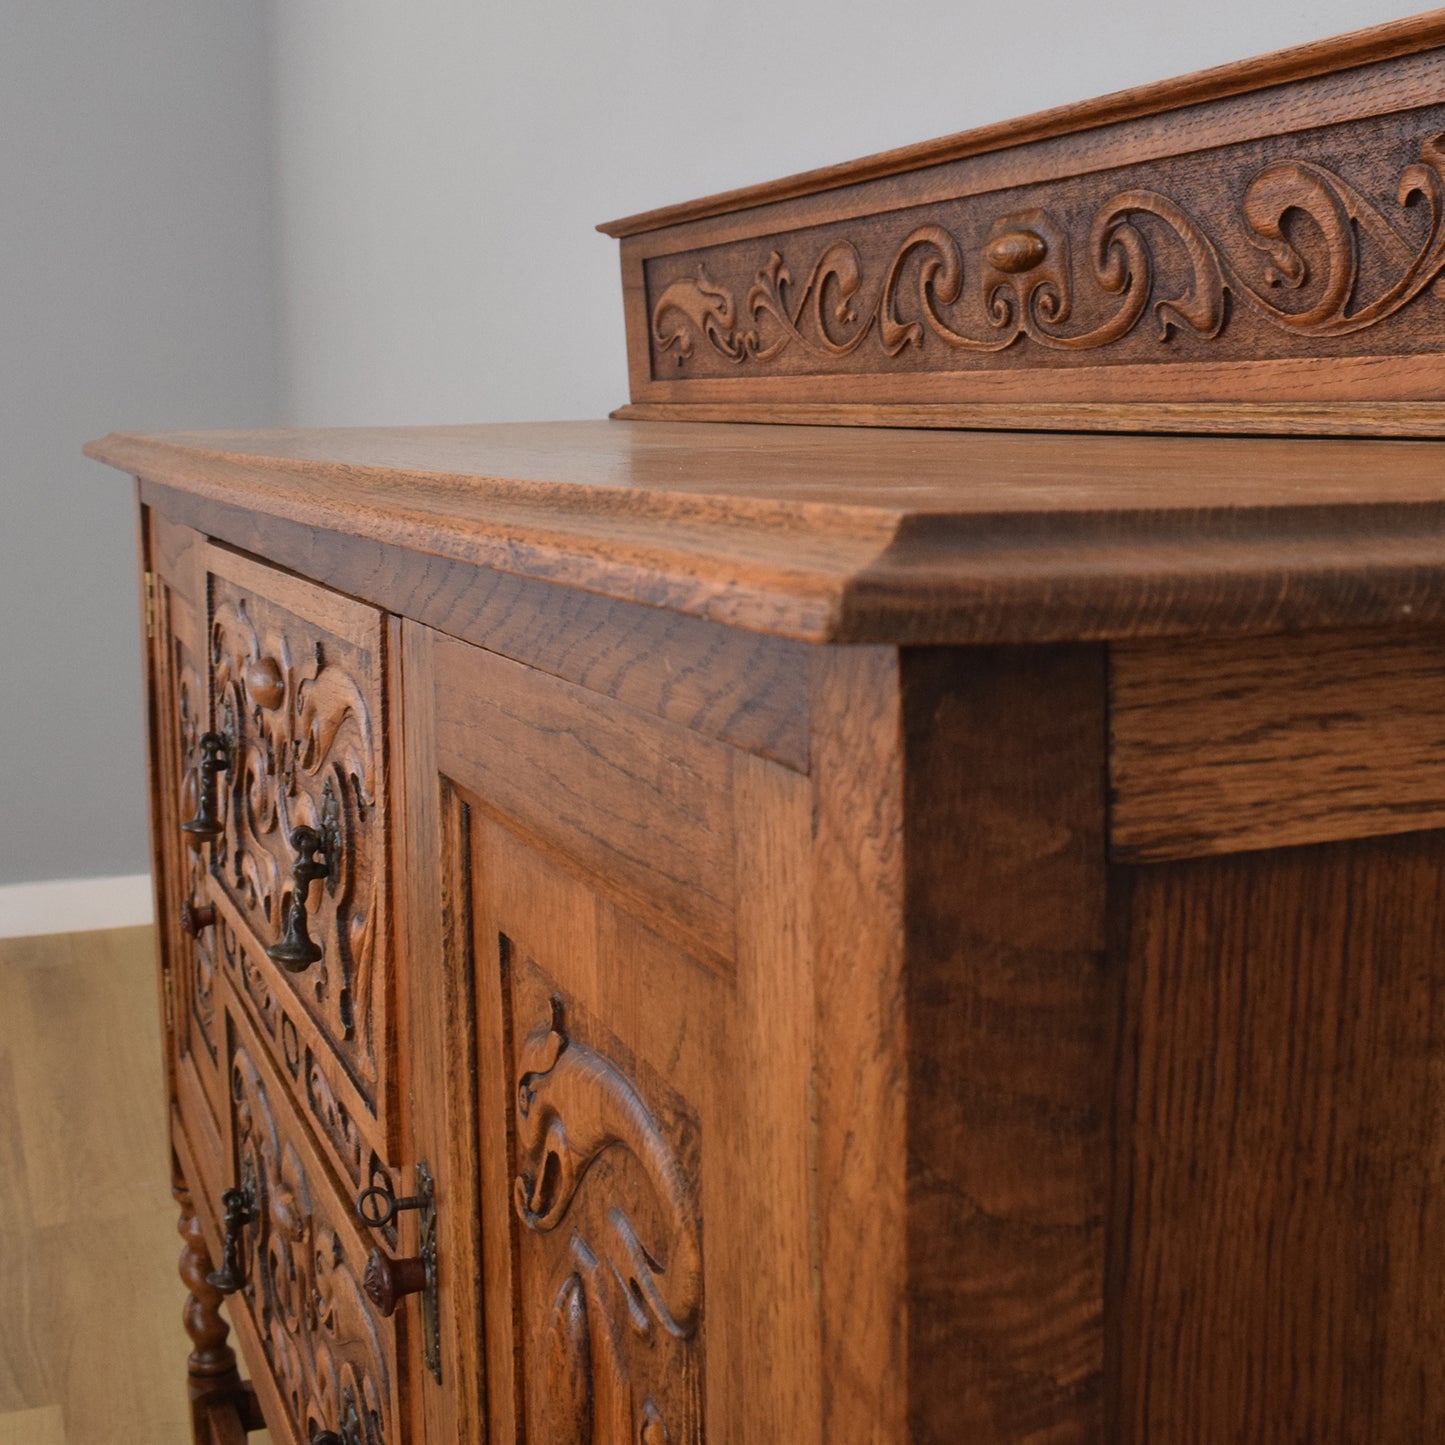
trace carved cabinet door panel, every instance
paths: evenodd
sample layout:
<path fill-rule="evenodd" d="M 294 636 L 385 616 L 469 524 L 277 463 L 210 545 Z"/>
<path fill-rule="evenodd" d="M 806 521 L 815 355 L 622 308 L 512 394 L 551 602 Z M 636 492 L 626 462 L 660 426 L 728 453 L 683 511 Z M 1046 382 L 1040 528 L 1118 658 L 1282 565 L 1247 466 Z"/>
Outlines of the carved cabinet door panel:
<path fill-rule="evenodd" d="M 237 989 L 275 1056 L 301 1083 L 312 1122 L 354 1184 L 361 1182 L 370 1150 L 386 1155 L 395 1133 L 387 1040 L 391 984 L 389 802 L 386 752 L 384 619 L 378 610 L 213 545 L 206 554 L 211 706 L 229 761 L 215 800 L 224 829 L 213 848 L 212 870 L 222 912 L 232 933 L 226 955 Z"/>
<path fill-rule="evenodd" d="M 151 583 L 156 847 L 160 855 L 159 944 L 163 959 L 174 1090 L 196 1147 L 208 1145 L 214 1155 L 226 1109 L 225 1066 L 219 1016 L 217 938 L 214 926 L 201 926 L 209 900 L 206 840 L 183 826 L 196 818 L 200 797 L 202 736 L 212 728 L 206 667 L 203 538 L 150 512 L 147 519 Z"/>
<path fill-rule="evenodd" d="M 819 1339 L 810 1238 L 808 1099 L 812 1012 L 806 960 L 808 779 L 798 773 L 410 624 L 405 633 L 410 942 L 418 994 L 448 1000 L 444 1019 L 413 1026 L 434 1029 L 451 1151 L 437 1189 L 479 1224 L 475 1240 L 455 1239 L 453 1251 L 480 1250 L 481 1299 L 466 1296 L 467 1268 L 454 1256 L 449 1326 L 476 1345 L 455 1386 L 471 1393 L 490 1440 L 543 1445 L 756 1445 L 819 1440 Z"/>
<path fill-rule="evenodd" d="M 267 1366 L 256 1379 L 270 1419 L 288 1422 L 295 1439 L 305 1445 L 316 1431 L 334 1431 L 349 1445 L 401 1445 L 397 1334 L 405 1320 L 382 1318 L 364 1289 L 369 1251 L 383 1240 L 365 1238 L 348 1199 L 327 1170 L 288 1101 L 288 1094 L 241 1017 L 227 1010 L 231 1145 L 230 1178 L 248 1217 L 237 1233 L 234 1264 L 240 1287 L 233 1297 L 232 1317 L 254 1357 L 258 1349 Z"/>

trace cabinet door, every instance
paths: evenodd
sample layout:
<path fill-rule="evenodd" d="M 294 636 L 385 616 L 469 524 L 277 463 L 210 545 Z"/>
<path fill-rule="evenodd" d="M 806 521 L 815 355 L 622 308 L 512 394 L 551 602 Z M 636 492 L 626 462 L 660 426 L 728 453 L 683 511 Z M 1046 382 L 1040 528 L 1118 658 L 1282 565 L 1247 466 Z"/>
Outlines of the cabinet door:
<path fill-rule="evenodd" d="M 811 799 L 807 776 L 604 695 L 412 626 L 405 633 L 411 1048 L 447 1086 L 430 1105 L 419 1098 L 415 1145 L 439 1155 L 438 1208 L 451 1221 L 441 1273 L 447 1390 L 424 1405 L 426 1438 L 637 1445 L 819 1441 L 819 1361 L 808 1131 L 813 1007 L 807 957 Z M 598 647 L 625 649 L 626 638 L 598 637 Z"/>

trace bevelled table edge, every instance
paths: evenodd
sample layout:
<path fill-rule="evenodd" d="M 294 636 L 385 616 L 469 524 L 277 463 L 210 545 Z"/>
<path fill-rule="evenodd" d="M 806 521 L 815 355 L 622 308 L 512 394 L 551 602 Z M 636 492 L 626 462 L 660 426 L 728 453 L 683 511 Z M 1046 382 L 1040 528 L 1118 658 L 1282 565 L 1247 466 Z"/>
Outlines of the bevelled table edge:
<path fill-rule="evenodd" d="M 1261 635 L 1299 630 L 1445 623 L 1445 453 L 1440 499 L 1249 507 L 1046 509 L 1023 512 L 919 513 L 897 506 L 782 505 L 745 499 L 724 516 L 689 512 L 697 497 L 627 488 L 625 514 L 608 513 L 606 489 L 321 463 L 304 459 L 250 457 L 115 432 L 85 447 L 86 454 L 137 477 L 146 487 L 196 499 L 191 520 L 226 541 L 225 514 L 236 510 L 788 639 L 815 644 L 962 645 L 1099 641 L 1182 635 Z M 424 498 L 430 485 L 454 497 L 459 483 L 476 482 L 478 505 L 463 519 L 403 505 L 359 507 L 347 489 L 404 474 Z"/>

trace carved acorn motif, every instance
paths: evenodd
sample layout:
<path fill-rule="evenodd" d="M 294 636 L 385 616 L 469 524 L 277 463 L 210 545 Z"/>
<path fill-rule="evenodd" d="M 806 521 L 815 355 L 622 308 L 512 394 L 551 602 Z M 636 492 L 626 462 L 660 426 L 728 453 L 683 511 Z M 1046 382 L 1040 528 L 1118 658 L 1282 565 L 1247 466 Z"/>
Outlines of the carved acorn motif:
<path fill-rule="evenodd" d="M 985 248 L 984 255 L 988 263 L 998 270 L 1007 274 L 1021 274 L 1038 266 L 1046 257 L 1048 250 L 1047 244 L 1043 237 L 1033 230 L 1022 228 L 1007 231 L 991 239 Z"/>

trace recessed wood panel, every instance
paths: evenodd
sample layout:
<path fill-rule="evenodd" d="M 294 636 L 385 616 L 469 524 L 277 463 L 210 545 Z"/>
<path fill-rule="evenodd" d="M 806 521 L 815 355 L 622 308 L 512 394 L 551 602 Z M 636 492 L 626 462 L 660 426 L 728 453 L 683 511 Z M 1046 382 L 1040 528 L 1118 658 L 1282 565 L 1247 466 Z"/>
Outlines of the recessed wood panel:
<path fill-rule="evenodd" d="M 401 1318 L 384 1319 L 362 1285 L 372 1244 L 356 1219 L 351 1198 L 340 1192 L 288 1102 L 287 1089 L 239 1018 L 228 1013 L 228 1069 L 232 1104 L 227 1184 L 250 1190 L 256 1219 L 241 1232 L 238 1261 L 242 1286 L 231 1298 L 231 1309 L 248 1315 L 283 1409 L 281 1420 L 303 1442 L 328 1429 L 367 1445 L 400 1445 L 397 1346 Z"/>
<path fill-rule="evenodd" d="M 1440 962 L 1445 955 L 1445 838 L 1425 835 L 1140 867 L 1120 875 L 1118 956 L 1128 975 L 1117 1131 L 1119 1170 L 1111 1223 L 1116 1292 L 1109 1299 L 1121 1404 L 1119 1445 L 1198 1445 L 1203 1442 L 1298 1445 L 1300 1441 L 1410 1445 L 1445 1438 L 1445 1380 L 1436 1364 L 1445 1348 L 1445 1134 L 1445 1002 Z"/>
<path fill-rule="evenodd" d="M 1435 828 L 1445 825 L 1445 635 L 1396 631 L 1245 640 L 1210 639 L 1172 644 L 1120 644 L 1112 650 L 1111 728 L 1112 850 L 1122 859 L 1167 859 Z"/>

